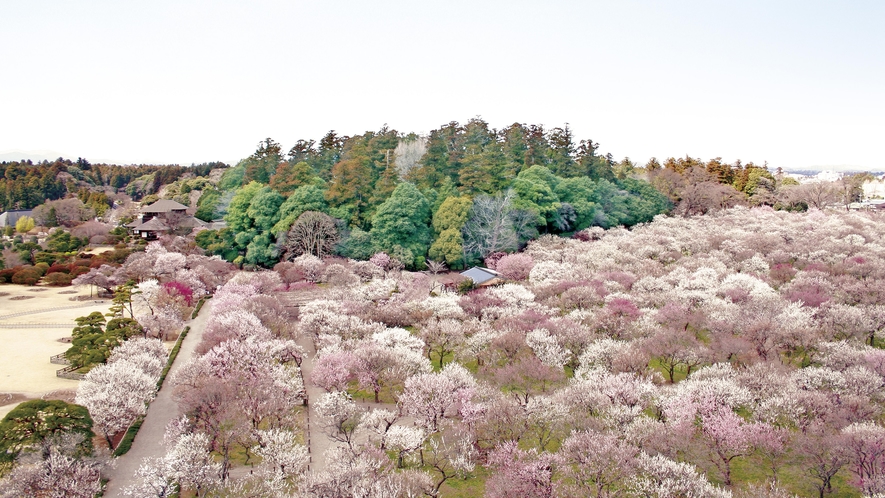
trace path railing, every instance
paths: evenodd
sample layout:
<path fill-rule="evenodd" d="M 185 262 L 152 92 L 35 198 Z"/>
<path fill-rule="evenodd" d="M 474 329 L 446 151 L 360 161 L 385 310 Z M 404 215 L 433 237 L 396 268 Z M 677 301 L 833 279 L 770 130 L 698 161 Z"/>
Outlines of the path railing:
<path fill-rule="evenodd" d="M 71 365 L 56 371 L 56 375 L 57 377 L 69 379 L 74 380 L 81 380 L 85 378 L 86 374 L 78 373 L 74 372 L 79 368 L 75 366 Z"/>
<path fill-rule="evenodd" d="M 70 365 L 70 361 L 66 358 L 65 353 L 60 353 L 58 354 L 50 357 L 50 363 L 54 364 L 65 365 Z"/>

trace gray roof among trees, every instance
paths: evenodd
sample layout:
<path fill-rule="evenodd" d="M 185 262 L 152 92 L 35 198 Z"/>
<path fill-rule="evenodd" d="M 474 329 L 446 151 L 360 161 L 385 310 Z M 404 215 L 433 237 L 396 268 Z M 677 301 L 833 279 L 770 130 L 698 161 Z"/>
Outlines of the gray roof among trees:
<path fill-rule="evenodd" d="M 175 201 L 167 199 L 161 199 L 147 206 L 143 206 L 139 211 L 143 213 L 166 213 L 174 211 L 182 211 L 187 209 L 187 207 Z"/>
<path fill-rule="evenodd" d="M 473 267 L 461 273 L 461 275 L 469 278 L 473 281 L 475 285 L 480 285 L 499 277 L 499 274 L 495 271 L 487 268 L 479 267 Z"/>
<path fill-rule="evenodd" d="M 171 228 L 158 218 L 152 218 L 152 219 L 134 228 L 135 230 L 140 231 L 167 231 Z"/>

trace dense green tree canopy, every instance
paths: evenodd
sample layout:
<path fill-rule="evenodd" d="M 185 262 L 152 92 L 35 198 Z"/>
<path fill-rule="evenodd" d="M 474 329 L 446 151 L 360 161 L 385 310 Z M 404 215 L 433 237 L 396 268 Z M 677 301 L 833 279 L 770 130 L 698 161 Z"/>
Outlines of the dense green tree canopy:
<path fill-rule="evenodd" d="M 324 182 L 307 162 L 301 161 L 296 163 L 286 162 L 280 164 L 275 174 L 269 179 L 269 186 L 284 196 L 288 196 L 300 187 L 308 185 L 316 185 L 321 186 Z"/>
<path fill-rule="evenodd" d="M 472 201 L 470 198 L 461 196 L 458 197 L 452 196 L 445 199 L 434 214 L 432 224 L 435 232 L 440 233 L 446 230 L 453 229 L 460 231 L 466 221 L 472 205 Z"/>
<path fill-rule="evenodd" d="M 326 212 L 328 209 L 328 204 L 325 199 L 325 191 L 316 185 L 305 185 L 297 188 L 280 206 L 280 220 L 272 227 L 272 233 L 277 234 L 287 231 L 301 214 L 307 211 L 313 211 Z"/>
<path fill-rule="evenodd" d="M 554 191 L 560 179 L 545 167 L 536 165 L 522 171 L 513 183 L 512 188 L 516 195 L 513 203 L 515 208 L 531 211 L 537 215 L 536 224 L 542 226 L 552 222 L 559 207 L 559 200 Z"/>
<path fill-rule="evenodd" d="M 597 212 L 597 206 L 592 200 L 596 187 L 595 182 L 587 177 L 573 177 L 563 179 L 556 185 L 555 192 L 561 202 L 569 204 L 574 210 L 576 215 L 576 219 L 573 230 L 578 231 L 592 226 Z"/>
<path fill-rule="evenodd" d="M 430 242 L 430 211 L 429 204 L 426 199 L 412 183 L 402 183 L 394 191 L 390 197 L 378 209 L 372 221 L 372 228 L 370 233 L 374 242 L 378 248 L 394 248 L 398 246 L 411 252 L 412 260 L 402 262 L 411 268 L 422 267 Z"/>
<path fill-rule="evenodd" d="M 449 228 L 442 231 L 430 247 L 428 253 L 428 258 L 433 261 L 444 262 L 452 269 L 460 269 L 464 267 L 463 252 L 463 238 L 460 229 L 453 228 Z"/>

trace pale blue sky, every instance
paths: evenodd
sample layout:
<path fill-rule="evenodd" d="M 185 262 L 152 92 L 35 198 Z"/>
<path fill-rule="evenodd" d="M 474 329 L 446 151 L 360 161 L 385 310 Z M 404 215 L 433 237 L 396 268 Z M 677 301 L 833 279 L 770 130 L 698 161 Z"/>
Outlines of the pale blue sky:
<path fill-rule="evenodd" d="M 861 169 L 885 169 L 878 145 L 885 140 L 885 1 L 513 1 L 314 1 L 26 1 L 0 0 L 0 150 L 50 150 L 94 160 L 188 164 L 213 160 L 234 161 L 250 154 L 261 139 L 270 136 L 288 149 L 298 138 L 319 138 L 331 128 L 348 135 L 378 129 L 385 123 L 399 131 L 427 132 L 451 120 L 465 122 L 477 114 L 499 129 L 517 121 L 554 127 L 569 122 L 577 138 L 592 138 L 606 152 L 644 162 L 651 156 L 721 157 L 791 168 L 848 166 Z"/>

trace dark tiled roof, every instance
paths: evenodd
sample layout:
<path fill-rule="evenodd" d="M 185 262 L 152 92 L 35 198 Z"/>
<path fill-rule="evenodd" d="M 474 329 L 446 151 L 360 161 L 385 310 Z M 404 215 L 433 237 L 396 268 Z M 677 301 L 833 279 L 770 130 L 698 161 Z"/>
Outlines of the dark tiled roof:
<path fill-rule="evenodd" d="M 143 213 L 165 213 L 182 210 L 186 210 L 188 207 L 172 200 L 165 199 L 161 199 L 147 206 L 143 206 L 139 211 Z"/>
<path fill-rule="evenodd" d="M 152 218 L 152 219 L 138 226 L 135 230 L 142 231 L 167 231 L 171 228 L 158 218 Z"/>

